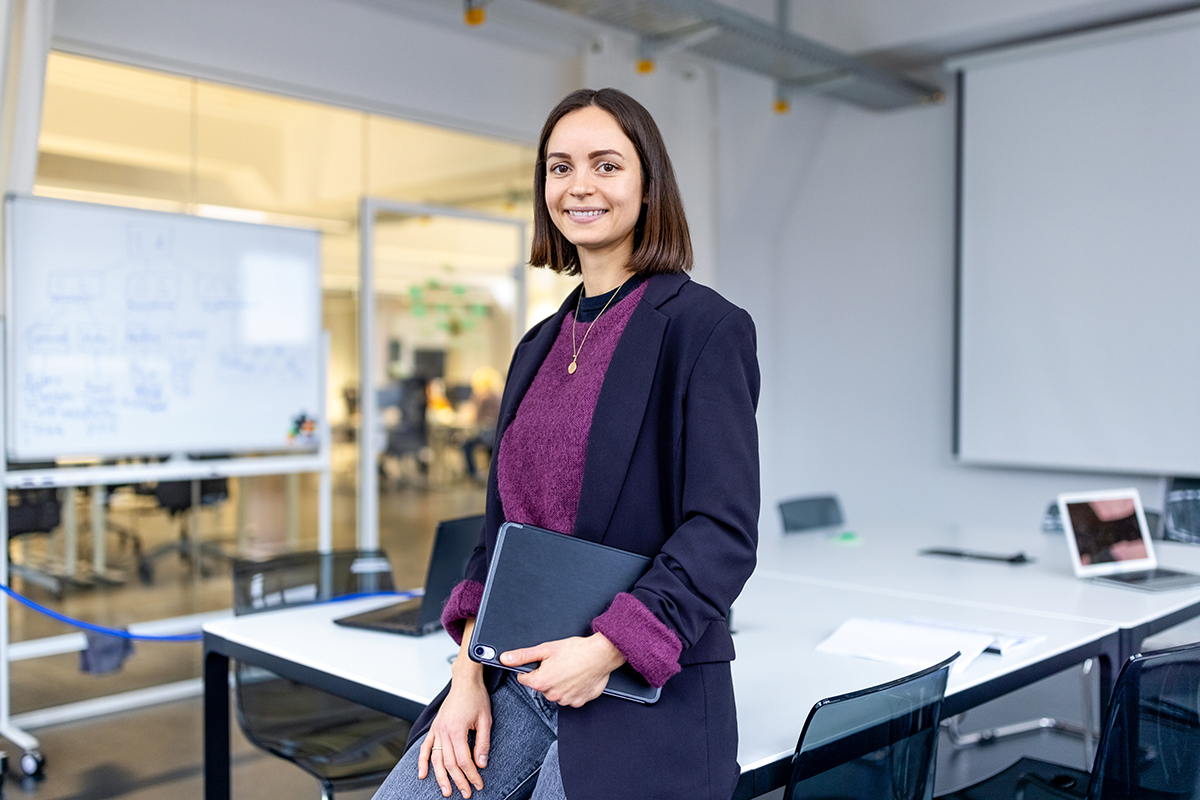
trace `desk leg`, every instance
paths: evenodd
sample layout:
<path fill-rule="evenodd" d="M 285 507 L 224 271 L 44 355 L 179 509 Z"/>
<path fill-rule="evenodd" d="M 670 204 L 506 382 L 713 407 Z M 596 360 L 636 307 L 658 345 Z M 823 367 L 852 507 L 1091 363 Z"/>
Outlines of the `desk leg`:
<path fill-rule="evenodd" d="M 1103 726 L 1120 668 L 1123 666 L 1126 656 L 1126 638 L 1123 630 L 1115 637 L 1110 637 L 1110 643 L 1105 645 L 1099 658 L 1100 666 L 1099 681 L 1100 719 Z"/>
<path fill-rule="evenodd" d="M 68 579 L 74 579 L 76 575 L 78 536 L 78 530 L 76 501 L 77 491 L 75 486 L 65 487 L 63 492 L 62 511 L 62 525 L 64 533 L 63 562 L 63 572 Z"/>
<path fill-rule="evenodd" d="M 231 800 L 230 750 L 229 677 L 229 658 L 221 654 L 210 651 L 204 655 L 204 739 L 205 800 Z"/>

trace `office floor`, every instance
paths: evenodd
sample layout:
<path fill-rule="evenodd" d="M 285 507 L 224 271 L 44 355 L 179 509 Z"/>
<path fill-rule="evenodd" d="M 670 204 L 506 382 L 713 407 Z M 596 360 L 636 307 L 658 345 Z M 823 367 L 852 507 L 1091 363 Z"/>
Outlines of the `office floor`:
<path fill-rule="evenodd" d="M 30 785 L 10 774 L 5 797 L 32 800 L 160 800 L 202 797 L 201 706 L 199 697 L 98 719 L 37 729 L 47 761 L 45 781 Z M 12 701 L 14 714 L 117 692 L 200 677 L 200 649 L 198 644 L 140 643 L 120 673 L 97 677 L 80 673 L 77 653 L 12 663 Z M 215 569 L 210 577 L 199 577 L 189 563 L 171 555 L 157 565 L 152 586 L 132 579 L 123 586 L 71 591 L 57 603 L 48 593 L 15 580 L 14 587 L 67 614 L 110 626 L 229 607 L 231 584 L 224 569 Z M 483 490 L 466 480 L 444 481 L 439 487 L 424 488 L 400 477 L 380 492 L 381 544 L 388 550 L 400 586 L 421 584 L 437 520 L 481 512 Z M 1079 738 L 1051 731 L 1043 731 L 957 752 L 944 738 L 939 754 L 938 792 L 951 790 L 997 771 L 1026 753 L 1080 768 L 1087 765 Z M 1078 671 L 1070 670 L 968 714 L 963 729 L 974 730 L 1045 715 L 1079 721 L 1082 705 Z M 294 766 L 256 750 L 234 728 L 233 793 L 235 800 L 319 797 L 317 782 Z M 250 518 L 254 549 L 262 554 L 285 549 L 283 480 L 256 479 Z M 354 500 L 352 480 L 345 473 L 335 482 L 334 545 L 351 547 L 354 537 Z M 10 621 L 14 641 L 58 635 L 71 629 L 20 608 L 11 608 Z M 147 547 L 178 536 L 178 521 L 142 511 L 133 525 Z M 206 512 L 201 524 L 203 539 L 225 538 L 237 523 L 231 508 Z M 316 546 L 315 521 L 303 517 L 297 544 L 302 548 Z M 132 553 L 114 550 L 112 563 L 132 571 Z M 338 795 L 346 800 L 367 800 L 370 789 Z M 311 499 L 316 483 L 306 479 L 300 496 Z M 0 746 L 14 755 L 16 749 L 0 740 Z"/>

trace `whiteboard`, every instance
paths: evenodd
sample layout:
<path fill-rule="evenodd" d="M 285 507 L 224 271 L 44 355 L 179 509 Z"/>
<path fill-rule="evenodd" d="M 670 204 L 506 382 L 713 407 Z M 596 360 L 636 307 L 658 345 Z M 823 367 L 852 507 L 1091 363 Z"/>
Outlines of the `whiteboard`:
<path fill-rule="evenodd" d="M 323 393 L 320 342 L 320 239 L 316 232 L 42 198 L 10 197 L 6 202 L 7 405 L 8 455 L 14 461 L 49 460 L 62 457 L 264 452 L 314 449 Z"/>
<path fill-rule="evenodd" d="M 1158 21 L 1025 49 L 966 68 L 963 96 L 960 282 L 959 457 L 967 462 L 1149 474 L 1200 474 L 1200 370 L 1200 313 L 1196 313 L 1200 289 L 1200 147 L 1196 147 L 1200 113 L 1200 15 L 1184 16 L 1170 24 Z"/>

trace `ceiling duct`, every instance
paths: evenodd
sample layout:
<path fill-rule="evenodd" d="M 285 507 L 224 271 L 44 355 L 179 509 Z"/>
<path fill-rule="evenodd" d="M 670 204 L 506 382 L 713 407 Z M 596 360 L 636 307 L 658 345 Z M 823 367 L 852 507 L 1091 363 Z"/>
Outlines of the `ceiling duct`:
<path fill-rule="evenodd" d="M 940 88 L 841 52 L 710 0 L 539 0 L 545 4 L 640 35 L 643 59 L 650 60 L 676 50 L 684 50 L 768 76 L 778 81 L 780 92 L 815 91 L 877 111 L 942 100 Z"/>

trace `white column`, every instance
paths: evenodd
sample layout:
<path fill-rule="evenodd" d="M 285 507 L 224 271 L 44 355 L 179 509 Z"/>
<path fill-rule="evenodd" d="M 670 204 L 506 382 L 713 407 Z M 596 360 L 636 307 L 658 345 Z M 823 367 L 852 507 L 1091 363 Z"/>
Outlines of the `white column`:
<path fill-rule="evenodd" d="M 47 61 L 50 46 L 55 0 L 1 0 L 7 19 L 3 41 L 3 81 L 0 86 L 3 97 L 0 127 L 0 183 L 6 192 L 30 194 L 35 180 Z"/>
<path fill-rule="evenodd" d="M 360 204 L 359 222 L 360 232 L 360 259 L 359 308 L 360 324 L 359 351 L 359 401 L 360 423 L 357 442 L 359 447 L 357 545 L 361 549 L 377 549 L 379 545 L 377 449 L 376 444 L 377 413 L 374 376 L 375 336 L 374 237 L 375 207 L 370 198 L 363 198 Z"/>

